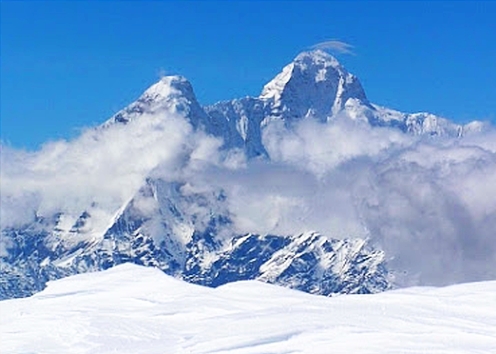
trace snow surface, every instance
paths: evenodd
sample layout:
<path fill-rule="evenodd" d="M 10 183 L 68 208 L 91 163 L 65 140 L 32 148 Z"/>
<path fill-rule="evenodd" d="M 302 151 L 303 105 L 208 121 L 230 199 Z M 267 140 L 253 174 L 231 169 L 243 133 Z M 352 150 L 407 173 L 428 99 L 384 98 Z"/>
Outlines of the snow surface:
<path fill-rule="evenodd" d="M 496 346 L 496 281 L 463 284 L 442 288 L 412 288 L 371 295 L 348 295 L 330 298 L 312 295 L 254 281 L 232 283 L 214 289 L 194 285 L 174 279 L 155 269 L 125 264 L 103 272 L 82 274 L 49 283 L 48 288 L 29 298 L 0 301 L 0 353 L 271 353 L 493 353 Z"/>

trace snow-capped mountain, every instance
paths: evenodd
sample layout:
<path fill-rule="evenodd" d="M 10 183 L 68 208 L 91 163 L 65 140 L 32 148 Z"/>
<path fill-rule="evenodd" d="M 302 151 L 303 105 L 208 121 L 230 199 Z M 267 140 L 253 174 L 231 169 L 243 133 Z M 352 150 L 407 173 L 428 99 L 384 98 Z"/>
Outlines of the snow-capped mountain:
<path fill-rule="evenodd" d="M 367 123 L 373 126 L 392 127 L 414 135 L 431 135 L 457 137 L 485 129 L 485 123 L 476 121 L 463 125 L 453 123 L 447 119 L 428 113 L 404 113 L 370 103 L 358 78 L 348 72 L 332 55 L 320 50 L 301 53 L 272 80 L 265 85 L 259 97 L 248 97 L 220 102 L 210 106 L 201 107 L 195 96 L 191 85 L 185 78 L 178 76 L 163 77 L 159 82 L 151 86 L 138 100 L 119 112 L 103 125 L 106 126 L 117 123 L 126 123 L 143 115 L 161 112 L 177 113 L 185 116 L 194 128 L 202 128 L 208 133 L 222 138 L 226 148 L 243 148 L 248 157 L 268 156 L 263 141 L 263 131 L 271 122 L 281 120 L 288 125 L 300 120 L 311 118 L 321 122 L 331 122 L 338 117 L 345 116 L 354 121 Z"/>
<path fill-rule="evenodd" d="M 233 218 L 228 199 L 221 187 L 197 191 L 184 179 L 175 180 L 156 177 L 153 172 L 160 167 L 160 160 L 143 166 L 145 177 L 137 189 L 129 188 L 129 196 L 120 206 L 103 210 L 97 202 L 90 202 L 81 213 L 58 211 L 49 214 L 36 213 L 31 221 L 20 225 L 2 227 L 2 241 L 0 245 L 0 298 L 27 296 L 44 288 L 47 281 L 73 274 L 101 270 L 126 262 L 156 267 L 171 275 L 194 283 L 217 286 L 236 280 L 257 279 L 323 295 L 338 293 L 375 293 L 391 287 L 391 278 L 386 265 L 387 256 L 381 251 L 375 250 L 365 239 L 353 237 L 336 239 L 310 230 L 293 234 L 260 234 L 256 232 L 240 233 L 232 228 Z M 402 113 L 370 103 L 358 79 L 347 71 L 335 58 L 324 52 L 317 50 L 300 54 L 264 87 L 260 96 L 231 100 L 204 107 L 198 103 L 191 84 L 181 76 L 163 77 L 134 102 L 93 131 L 110 131 L 117 127 L 124 135 L 150 123 L 156 139 L 161 141 L 170 139 L 173 127 L 156 123 L 173 116 L 185 121 L 191 129 L 218 142 L 226 153 L 240 151 L 249 159 L 271 160 L 264 138 L 271 125 L 280 124 L 289 129 L 300 120 L 315 120 L 322 124 L 332 124 L 338 118 L 373 127 L 389 127 L 414 135 L 424 134 L 456 137 L 485 128 L 479 121 L 462 126 L 428 113 Z M 185 147 L 179 154 L 186 162 L 192 160 L 194 147 Z M 137 163 L 131 160 L 124 163 Z"/>
<path fill-rule="evenodd" d="M 332 56 L 322 51 L 317 50 L 310 52 L 305 52 L 297 56 L 294 61 L 283 68 L 282 72 L 271 81 L 265 85 L 259 98 L 269 104 L 271 108 L 271 118 L 280 118 L 290 123 L 291 121 L 308 117 L 312 117 L 325 122 L 346 109 L 346 104 L 351 98 L 363 106 L 370 106 L 363 89 L 357 77 L 347 72 L 345 68 Z"/>
<path fill-rule="evenodd" d="M 181 76 L 170 76 L 163 77 L 156 83 L 149 88 L 134 102 L 115 115 L 101 126 L 106 127 L 116 123 L 121 123 L 125 124 L 131 121 L 138 119 L 145 114 L 176 114 L 187 118 L 189 123 L 196 129 L 201 128 L 205 129 L 208 133 L 218 133 L 211 129 L 216 125 L 205 112 L 196 99 L 191 83 L 185 78 Z"/>

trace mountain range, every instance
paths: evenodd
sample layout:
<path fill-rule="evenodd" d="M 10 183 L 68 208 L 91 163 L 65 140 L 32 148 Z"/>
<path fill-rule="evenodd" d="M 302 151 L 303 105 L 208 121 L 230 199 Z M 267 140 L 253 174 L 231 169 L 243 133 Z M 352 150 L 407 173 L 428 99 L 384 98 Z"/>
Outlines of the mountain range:
<path fill-rule="evenodd" d="M 144 176 L 138 188 L 118 207 L 101 212 L 97 203 L 90 202 L 84 210 L 75 212 L 54 208 L 50 213 L 35 211 L 30 221 L 14 224 L 2 223 L 2 244 L 0 255 L 0 298 L 25 297 L 42 290 L 48 281 L 74 274 L 102 270 L 127 262 L 159 268 L 166 273 L 193 283 L 216 287 L 233 281 L 256 279 L 316 294 L 329 295 L 340 293 L 377 293 L 393 287 L 393 273 L 388 267 L 388 256 L 365 238 L 351 236 L 338 238 L 312 230 L 291 234 L 261 234 L 256 231 L 241 232 L 232 226 L 236 217 L 230 207 L 229 198 L 221 186 L 204 190 L 191 185 L 187 179 L 166 178 L 158 172 L 161 166 L 152 166 Z M 462 125 L 429 113 L 404 113 L 370 103 L 357 77 L 351 74 L 332 56 L 320 50 L 301 53 L 265 86 L 259 97 L 246 97 L 204 106 L 197 101 L 191 83 L 182 76 L 166 76 L 150 87 L 135 101 L 101 125 L 91 129 L 94 134 L 117 130 L 129 135 L 137 127 L 174 117 L 186 123 L 190 129 L 212 139 L 214 145 L 226 156 L 243 156 L 242 161 L 272 161 L 267 134 L 275 125 L 290 131 L 302 121 L 313 121 L 323 125 L 331 125 L 343 120 L 352 125 L 392 129 L 400 135 L 455 139 L 486 130 L 486 124 L 476 121 Z M 173 139 L 176 127 L 163 124 L 152 130 L 162 140 Z M 183 151 L 177 158 L 191 161 L 191 151 Z M 92 171 L 79 171 L 90 176 Z M 100 151 L 103 155 L 113 153 L 109 151 Z"/>

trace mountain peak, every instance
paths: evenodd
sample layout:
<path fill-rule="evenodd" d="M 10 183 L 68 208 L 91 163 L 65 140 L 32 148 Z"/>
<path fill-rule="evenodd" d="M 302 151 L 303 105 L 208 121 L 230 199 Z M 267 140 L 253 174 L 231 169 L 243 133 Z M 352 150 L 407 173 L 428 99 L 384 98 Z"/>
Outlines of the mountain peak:
<path fill-rule="evenodd" d="M 280 73 L 271 81 L 265 85 L 260 96 L 262 100 L 272 101 L 272 105 L 274 109 L 274 115 L 283 117 L 290 120 L 312 116 L 323 121 L 345 108 L 346 101 L 351 98 L 358 100 L 367 105 L 368 101 L 364 91 L 358 79 L 347 71 L 333 56 L 321 50 L 313 50 L 300 53 L 290 64 L 286 65 Z"/>
<path fill-rule="evenodd" d="M 117 123 L 126 123 L 135 119 L 145 113 L 155 113 L 163 111 L 167 111 L 171 113 L 178 113 L 186 116 L 190 115 L 191 111 L 197 112 L 202 111 L 198 114 L 204 114 L 197 101 L 191 83 L 183 76 L 176 75 L 172 76 L 164 76 L 157 82 L 151 86 L 134 102 L 124 109 L 119 112 L 104 124 L 105 127 Z"/>
<path fill-rule="evenodd" d="M 344 69 L 335 57 L 328 53 L 322 50 L 316 49 L 317 50 L 306 51 L 302 52 L 296 56 L 293 62 L 302 65 L 310 65 L 314 66 L 327 67 L 331 66 L 334 67 Z"/>
<path fill-rule="evenodd" d="M 155 100 L 166 99 L 172 97 L 185 96 L 189 98 L 194 97 L 192 85 L 185 77 L 177 75 L 172 76 L 167 76 L 161 77 L 161 79 L 146 90 L 140 98 L 144 100 Z"/>

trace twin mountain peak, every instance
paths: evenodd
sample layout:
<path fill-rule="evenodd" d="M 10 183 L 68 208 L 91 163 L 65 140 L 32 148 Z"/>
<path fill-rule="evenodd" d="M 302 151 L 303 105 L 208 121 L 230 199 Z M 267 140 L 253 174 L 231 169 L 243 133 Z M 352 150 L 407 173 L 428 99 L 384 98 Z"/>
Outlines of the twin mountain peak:
<path fill-rule="evenodd" d="M 119 112 L 103 125 L 108 126 L 118 123 L 125 123 L 137 119 L 144 114 L 171 113 L 183 115 L 195 128 L 202 128 L 208 133 L 222 137 L 227 148 L 235 147 L 244 149 L 249 158 L 266 154 L 261 138 L 264 129 L 271 121 L 282 121 L 287 127 L 303 119 L 312 118 L 323 123 L 331 122 L 343 116 L 359 124 L 394 128 L 413 135 L 429 135 L 458 137 L 484 129 L 484 123 L 475 121 L 465 125 L 456 124 L 444 118 L 428 113 L 404 113 L 376 105 L 369 101 L 358 78 L 346 70 L 332 55 L 320 50 L 301 52 L 291 63 L 285 66 L 277 76 L 264 86 L 260 96 L 223 101 L 209 106 L 201 106 L 196 99 L 192 85 L 187 79 L 181 76 L 169 76 L 163 77 L 144 92 L 138 100 Z"/>
<path fill-rule="evenodd" d="M 181 183 L 155 178 L 147 178 L 144 186 L 109 221 L 106 213 L 83 212 L 81 216 L 67 215 L 62 212 L 37 218 L 32 223 L 2 230 L 2 237 L 10 247 L 0 257 L 0 299 L 27 296 L 44 288 L 47 281 L 74 274 L 105 269 L 126 262 L 156 267 L 169 274 L 194 283 L 215 286 L 237 280 L 256 279 L 318 294 L 328 295 L 336 293 L 366 293 L 382 291 L 391 287 L 384 252 L 372 248 L 362 239 L 336 240 L 313 232 L 291 235 L 234 234 L 223 240 L 215 236 L 232 223 L 223 191 L 190 193 Z M 246 97 L 204 106 L 198 103 L 191 84 L 182 76 L 163 77 L 136 100 L 97 129 L 108 129 L 146 123 L 150 115 L 162 122 L 161 118 L 175 115 L 186 119 L 192 126 L 222 139 L 225 149 L 236 148 L 244 150 L 248 158 L 270 157 L 263 143 L 264 131 L 274 124 L 281 124 L 289 129 L 302 120 L 314 119 L 325 125 L 340 119 L 350 120 L 351 124 L 388 127 L 412 134 L 444 135 L 457 137 L 483 128 L 483 123 L 475 122 L 462 126 L 428 113 L 407 114 L 381 107 L 369 102 L 359 80 L 351 74 L 331 55 L 319 50 L 301 53 L 264 87 L 259 97 Z M 91 225 L 112 225 L 104 230 L 93 229 Z M 140 206 L 154 205 L 157 209 L 150 213 L 148 206 L 141 211 Z M 203 222 L 205 214 L 209 219 Z"/>

